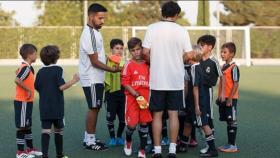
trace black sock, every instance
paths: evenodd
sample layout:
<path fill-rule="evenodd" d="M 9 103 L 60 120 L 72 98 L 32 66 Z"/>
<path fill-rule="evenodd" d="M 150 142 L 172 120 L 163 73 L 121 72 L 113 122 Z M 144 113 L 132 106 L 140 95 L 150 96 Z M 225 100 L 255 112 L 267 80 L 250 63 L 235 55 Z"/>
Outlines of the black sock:
<path fill-rule="evenodd" d="M 140 125 L 138 132 L 139 132 L 140 142 L 140 149 L 144 150 L 147 144 L 147 140 L 148 132 L 149 132 L 148 125 Z"/>
<path fill-rule="evenodd" d="M 191 135 L 191 139 L 196 140 L 196 127 L 194 126 L 192 126 Z"/>
<path fill-rule="evenodd" d="M 22 151 L 24 151 L 24 143 L 25 145 L 24 135 L 25 131 L 21 130 L 18 130 L 16 133 L 16 138 L 17 150 Z"/>
<path fill-rule="evenodd" d="M 125 127 L 125 123 L 123 122 L 119 122 L 119 125 L 117 133 L 117 137 L 121 138 L 122 137 L 122 133 L 123 133 Z"/>
<path fill-rule="evenodd" d="M 58 131 L 60 132 L 55 132 L 55 139 L 56 151 L 57 157 L 62 157 L 63 155 L 63 131 Z"/>
<path fill-rule="evenodd" d="M 213 136 L 215 133 L 214 125 L 213 120 L 214 119 L 209 118 L 208 120 L 208 124 L 212 131 Z"/>
<path fill-rule="evenodd" d="M 213 134 L 209 135 L 204 136 L 206 137 L 206 141 L 209 146 L 209 150 L 217 150 L 215 148 L 215 144 L 214 139 L 215 139 Z"/>
<path fill-rule="evenodd" d="M 181 140 L 181 137 L 183 137 L 184 126 L 185 120 L 185 116 L 179 116 L 179 134 L 178 135 Z"/>
<path fill-rule="evenodd" d="M 109 132 L 110 138 L 115 138 L 115 133 L 114 126 L 114 122 L 110 121 L 107 121 L 107 125 Z"/>
<path fill-rule="evenodd" d="M 188 145 L 189 139 L 189 137 L 182 135 L 182 137 L 180 137 L 180 145 L 181 145 L 185 146 Z"/>
<path fill-rule="evenodd" d="M 31 129 L 29 129 L 25 131 L 25 141 L 28 148 L 33 149 L 33 140 L 32 133 Z"/>
<path fill-rule="evenodd" d="M 235 145 L 236 145 L 236 138 L 237 128 L 237 124 L 236 123 L 234 124 L 228 125 L 227 128 L 228 140 L 228 144 Z"/>
<path fill-rule="evenodd" d="M 41 136 L 41 145 L 42 149 L 43 157 L 48 157 L 48 150 L 49 146 L 50 134 L 48 133 L 42 133 Z"/>
<path fill-rule="evenodd" d="M 127 127 L 126 130 L 126 140 L 127 142 L 131 142 L 132 140 L 132 135 L 135 129 L 131 129 Z"/>
<path fill-rule="evenodd" d="M 163 119 L 162 130 L 162 135 L 163 139 L 164 137 L 168 137 L 167 130 L 167 120 L 165 119 Z"/>

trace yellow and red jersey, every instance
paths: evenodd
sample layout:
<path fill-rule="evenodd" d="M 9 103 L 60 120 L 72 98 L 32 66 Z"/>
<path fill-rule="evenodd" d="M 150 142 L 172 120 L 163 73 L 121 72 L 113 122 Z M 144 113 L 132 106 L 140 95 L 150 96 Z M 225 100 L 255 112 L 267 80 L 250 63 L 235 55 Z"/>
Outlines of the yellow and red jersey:
<path fill-rule="evenodd" d="M 20 79 L 23 83 L 25 85 L 31 90 L 31 96 L 28 100 L 28 94 L 26 90 L 25 90 L 21 87 L 17 85 L 16 84 L 16 89 L 15 100 L 17 101 L 28 102 L 32 102 L 34 99 L 34 70 L 32 66 L 25 62 L 23 62 L 21 66 L 19 68 L 16 73 L 17 76 L 16 77 Z"/>
<path fill-rule="evenodd" d="M 224 78 L 224 84 L 220 79 L 220 83 L 219 86 L 224 85 L 224 94 L 225 98 L 228 98 L 230 95 L 233 88 L 235 82 L 239 82 L 239 79 L 240 75 L 238 66 L 233 62 L 229 63 L 231 64 L 224 64 L 222 69 Z M 232 99 L 238 99 L 238 89 L 233 96 Z M 221 88 L 219 88 L 219 91 L 218 93 L 220 96 L 221 92 Z"/>

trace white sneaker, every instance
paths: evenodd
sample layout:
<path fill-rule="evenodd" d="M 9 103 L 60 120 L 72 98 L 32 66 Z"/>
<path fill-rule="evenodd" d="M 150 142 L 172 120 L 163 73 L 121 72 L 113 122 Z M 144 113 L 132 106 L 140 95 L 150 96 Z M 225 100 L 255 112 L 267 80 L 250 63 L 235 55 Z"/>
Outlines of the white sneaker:
<path fill-rule="evenodd" d="M 124 150 L 125 155 L 127 156 L 131 156 L 132 154 L 132 142 L 129 142 L 125 141 Z"/>
<path fill-rule="evenodd" d="M 17 158 L 34 158 L 35 156 L 27 154 L 28 153 L 22 152 L 17 152 L 16 157 Z"/>
<path fill-rule="evenodd" d="M 42 156 L 43 155 L 42 152 L 35 148 L 31 149 L 27 149 L 26 152 L 27 154 L 37 156 Z"/>
<path fill-rule="evenodd" d="M 145 153 L 145 151 L 143 150 L 139 150 L 138 153 L 138 157 L 136 158 L 146 158 Z"/>
<path fill-rule="evenodd" d="M 200 150 L 200 153 L 204 154 L 208 151 L 209 147 L 209 145 L 206 145 L 206 147 Z"/>

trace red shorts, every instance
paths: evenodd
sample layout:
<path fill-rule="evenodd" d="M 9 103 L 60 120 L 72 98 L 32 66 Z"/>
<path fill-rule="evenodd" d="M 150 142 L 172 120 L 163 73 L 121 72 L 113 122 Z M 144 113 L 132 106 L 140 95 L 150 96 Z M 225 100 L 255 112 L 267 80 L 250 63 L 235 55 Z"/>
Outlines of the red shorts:
<path fill-rule="evenodd" d="M 138 124 L 151 122 L 152 120 L 152 116 L 150 112 L 149 108 L 142 110 L 140 108 L 135 98 L 136 97 L 134 97 L 130 95 L 126 95 L 125 113 L 125 117 L 126 125 L 131 126 L 136 126 Z M 144 96 L 145 99 L 148 100 L 148 96 Z"/>

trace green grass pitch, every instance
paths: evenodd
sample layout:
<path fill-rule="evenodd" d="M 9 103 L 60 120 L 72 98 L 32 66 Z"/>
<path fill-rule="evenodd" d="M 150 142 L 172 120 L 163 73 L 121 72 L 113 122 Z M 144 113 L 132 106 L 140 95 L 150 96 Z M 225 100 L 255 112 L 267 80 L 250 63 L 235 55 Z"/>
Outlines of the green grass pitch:
<path fill-rule="evenodd" d="M 279 145 L 279 137 L 280 129 L 279 125 L 280 119 L 279 115 L 280 109 L 280 87 L 279 83 L 280 79 L 280 67 L 275 66 L 267 67 L 241 67 L 240 90 L 240 97 L 238 105 L 238 130 L 237 143 L 240 150 L 238 153 L 230 154 L 220 153 L 220 157 L 225 158 L 260 158 L 267 157 L 274 158 L 279 157 L 280 150 Z M 87 110 L 86 102 L 83 93 L 82 89 L 79 84 L 65 91 L 65 115 L 66 125 L 64 133 L 64 148 L 65 154 L 72 158 L 124 158 L 123 147 L 114 147 L 104 152 L 87 151 L 82 148 L 82 139 L 84 132 L 85 115 Z M 0 158 L 11 158 L 15 157 L 16 146 L 14 121 L 13 100 L 15 86 L 14 81 L 16 67 L 8 66 L 0 66 L 0 123 Z M 38 105 L 38 94 L 36 94 L 36 98 L 34 102 L 33 115 L 33 135 L 35 147 L 40 148 L 40 132 L 41 134 Z M 216 147 L 222 145 L 227 141 L 226 132 L 226 124 L 218 121 L 217 107 L 215 106 Z M 105 109 L 103 107 L 99 116 L 97 131 L 97 137 L 105 141 L 108 141 L 108 133 L 105 118 Z M 188 153 L 184 154 L 178 154 L 179 158 L 187 157 L 192 158 L 198 157 L 198 150 L 204 146 L 201 136 L 198 132 L 199 147 L 194 149 L 190 149 Z M 75 66 L 64 67 L 66 80 L 70 79 L 73 73 L 79 69 Z M 55 149 L 52 135 L 49 150 L 50 157 L 55 157 Z M 138 132 L 134 132 L 134 143 L 138 143 Z M 167 151 L 166 146 L 163 151 Z"/>

